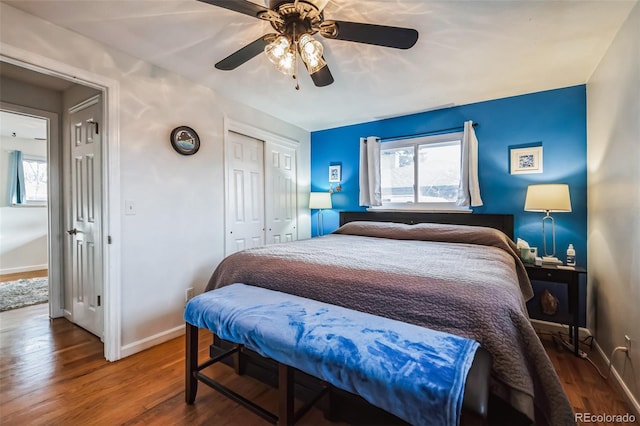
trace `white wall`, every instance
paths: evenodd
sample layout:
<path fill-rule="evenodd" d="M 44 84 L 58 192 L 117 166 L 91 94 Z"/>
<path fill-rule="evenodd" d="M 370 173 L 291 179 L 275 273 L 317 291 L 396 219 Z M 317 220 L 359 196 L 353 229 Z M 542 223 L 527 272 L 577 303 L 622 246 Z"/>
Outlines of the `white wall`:
<path fill-rule="evenodd" d="M 0 274 L 5 274 L 35 270 L 47 268 L 47 232 L 48 223 L 46 206 L 9 206 L 8 181 L 9 151 L 19 150 L 26 154 L 42 157 L 46 159 L 47 151 L 46 141 L 39 141 L 20 138 L 0 137 Z"/>
<path fill-rule="evenodd" d="M 236 121 L 247 123 L 300 142 L 298 166 L 300 212 L 306 212 L 299 219 L 299 238 L 307 238 L 310 234 L 308 211 L 304 205 L 308 200 L 310 152 L 310 136 L 308 132 L 251 108 L 221 97 L 210 89 L 15 9 L 5 4 L 0 4 L 0 40 L 5 44 L 62 62 L 118 81 L 120 85 L 120 143 L 121 205 L 126 200 L 135 201 L 136 216 L 121 216 L 122 278 L 122 345 L 124 354 L 132 353 L 145 347 L 149 342 L 156 343 L 181 330 L 185 288 L 193 286 L 197 293 L 203 290 L 206 282 L 223 255 L 223 116 L 228 116 Z M 198 131 L 202 146 L 195 156 L 182 156 L 174 151 L 169 142 L 169 135 L 173 127 L 186 124 Z"/>
<path fill-rule="evenodd" d="M 619 353 L 614 360 L 614 366 L 637 401 L 640 397 L 640 299 L 640 172 L 640 118 L 640 3 L 636 5 L 587 84 L 588 116 L 588 283 L 590 295 L 590 328 L 595 330 L 596 340 L 608 357 L 615 346 L 625 346 L 624 335 L 629 335 L 633 339 L 630 359 Z"/>
<path fill-rule="evenodd" d="M 2 140 L 0 150 L 0 274 L 28 271 L 47 268 L 47 207 L 8 207 L 8 155 L 6 151 L 16 149 L 15 144 L 20 143 L 19 149 L 25 152 L 31 152 L 46 157 L 46 143 L 32 140 L 19 142 L 14 139 L 8 141 Z M 38 87 L 8 78 L 0 75 L 0 100 L 7 103 L 28 107 L 55 113 L 60 117 L 61 105 L 61 93 L 53 90 Z"/>

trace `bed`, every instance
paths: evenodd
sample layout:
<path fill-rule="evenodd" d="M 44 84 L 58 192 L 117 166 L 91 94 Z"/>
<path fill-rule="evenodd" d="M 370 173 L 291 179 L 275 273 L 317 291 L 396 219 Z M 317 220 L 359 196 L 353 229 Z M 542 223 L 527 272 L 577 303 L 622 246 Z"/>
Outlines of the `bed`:
<path fill-rule="evenodd" d="M 280 291 L 475 339 L 490 352 L 494 359 L 490 387 L 493 400 L 537 424 L 562 425 L 574 423 L 573 412 L 551 363 L 528 318 L 525 303 L 534 294 L 513 242 L 513 217 L 509 215 L 443 214 L 383 212 L 342 212 L 340 219 L 340 228 L 334 233 L 317 238 L 250 249 L 230 255 L 222 261 L 213 274 L 205 290 L 210 290 L 238 282 Z M 490 405 L 489 414 L 495 416 Z"/>

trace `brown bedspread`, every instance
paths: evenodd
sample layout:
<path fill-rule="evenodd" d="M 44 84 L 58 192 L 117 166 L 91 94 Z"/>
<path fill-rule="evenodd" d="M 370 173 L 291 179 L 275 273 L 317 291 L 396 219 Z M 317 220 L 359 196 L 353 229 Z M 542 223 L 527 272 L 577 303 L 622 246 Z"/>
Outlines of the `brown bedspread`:
<path fill-rule="evenodd" d="M 394 223 L 352 222 L 341 227 L 336 233 L 318 238 L 251 249 L 233 254 L 222 261 L 208 283 L 207 290 L 238 282 L 272 289 L 475 339 L 493 355 L 491 391 L 539 424 L 565 425 L 575 424 L 572 410 L 551 363 L 528 318 L 525 303 L 532 295 L 531 286 L 511 240 L 497 230 L 477 227 L 427 224 L 407 225 Z"/>

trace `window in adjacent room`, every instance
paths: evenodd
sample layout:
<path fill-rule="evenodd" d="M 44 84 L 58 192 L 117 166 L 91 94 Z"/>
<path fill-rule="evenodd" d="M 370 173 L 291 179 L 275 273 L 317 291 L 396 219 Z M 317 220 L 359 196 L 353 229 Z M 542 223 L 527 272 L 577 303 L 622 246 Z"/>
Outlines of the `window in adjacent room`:
<path fill-rule="evenodd" d="M 459 209 L 457 202 L 461 176 L 461 155 L 463 132 L 445 134 L 387 142 L 381 145 L 380 153 L 382 208 L 405 209 Z"/>
<path fill-rule="evenodd" d="M 24 155 L 23 162 L 25 189 L 25 200 L 26 204 L 46 204 L 47 200 L 47 164 L 46 159 Z"/>

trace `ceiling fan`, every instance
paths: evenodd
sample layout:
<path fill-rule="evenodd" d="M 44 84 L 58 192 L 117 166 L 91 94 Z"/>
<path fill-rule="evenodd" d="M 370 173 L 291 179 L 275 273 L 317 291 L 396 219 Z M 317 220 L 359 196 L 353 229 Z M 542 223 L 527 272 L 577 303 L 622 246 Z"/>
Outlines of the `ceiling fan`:
<path fill-rule="evenodd" d="M 216 68 L 222 70 L 233 70 L 264 51 L 266 55 L 279 71 L 296 78 L 297 58 L 300 57 L 315 85 L 320 87 L 329 85 L 335 81 L 324 58 L 322 44 L 312 36 L 318 33 L 325 38 L 349 41 L 401 49 L 410 49 L 418 40 L 418 32 L 413 29 L 344 21 L 324 20 L 323 10 L 329 0 L 269 0 L 269 8 L 244 0 L 199 0 L 199 1 L 268 21 L 276 32 L 264 35 L 215 64 Z"/>

